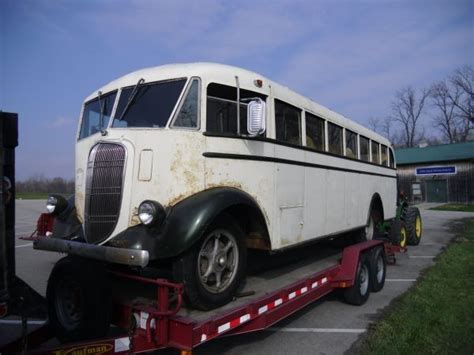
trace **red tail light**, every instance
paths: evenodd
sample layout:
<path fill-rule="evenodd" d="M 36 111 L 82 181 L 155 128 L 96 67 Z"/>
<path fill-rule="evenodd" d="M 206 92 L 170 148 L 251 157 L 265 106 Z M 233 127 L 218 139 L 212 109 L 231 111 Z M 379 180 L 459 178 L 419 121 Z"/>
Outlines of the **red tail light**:
<path fill-rule="evenodd" d="M 41 236 L 45 236 L 50 234 L 53 230 L 54 222 L 54 216 L 50 214 L 44 213 L 43 212 L 38 219 L 37 224 L 37 235 Z"/>

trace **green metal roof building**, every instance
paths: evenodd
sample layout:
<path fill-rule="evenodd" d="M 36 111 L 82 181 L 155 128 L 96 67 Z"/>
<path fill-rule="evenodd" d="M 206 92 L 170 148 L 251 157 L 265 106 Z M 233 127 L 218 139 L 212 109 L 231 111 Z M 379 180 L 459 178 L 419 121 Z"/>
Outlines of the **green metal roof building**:
<path fill-rule="evenodd" d="M 451 202 L 474 203 L 474 141 L 423 147 L 396 149 L 395 154 L 397 165 L 399 189 L 407 195 L 412 202 Z"/>

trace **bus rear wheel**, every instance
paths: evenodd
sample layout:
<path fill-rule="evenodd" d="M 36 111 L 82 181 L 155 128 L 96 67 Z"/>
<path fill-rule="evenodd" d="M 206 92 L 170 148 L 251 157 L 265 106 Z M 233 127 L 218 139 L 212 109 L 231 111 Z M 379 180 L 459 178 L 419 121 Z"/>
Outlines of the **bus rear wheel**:
<path fill-rule="evenodd" d="M 176 260 L 173 264 L 173 272 L 175 280 L 184 284 L 185 291 L 184 296 L 187 303 L 194 308 L 204 310 L 210 310 L 226 304 L 232 300 L 244 278 L 246 266 L 246 248 L 244 242 L 244 234 L 234 219 L 228 216 L 222 216 L 210 226 L 201 239 L 191 249 Z"/>
<path fill-rule="evenodd" d="M 370 213 L 369 218 L 366 225 L 356 236 L 355 241 L 360 242 L 376 239 L 381 239 L 382 235 L 379 230 L 379 226 L 382 221 L 382 213 L 375 209 L 372 209 Z"/>

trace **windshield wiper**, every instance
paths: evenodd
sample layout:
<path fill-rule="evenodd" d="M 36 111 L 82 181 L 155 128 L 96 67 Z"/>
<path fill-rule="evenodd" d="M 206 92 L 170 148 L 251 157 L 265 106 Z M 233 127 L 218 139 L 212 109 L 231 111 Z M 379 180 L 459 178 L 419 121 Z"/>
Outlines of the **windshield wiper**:
<path fill-rule="evenodd" d="M 137 83 L 131 93 L 129 97 L 126 105 L 123 110 L 118 119 L 119 121 L 122 120 L 125 114 L 128 110 L 136 96 L 138 92 L 138 89 L 145 81 L 142 77 Z"/>

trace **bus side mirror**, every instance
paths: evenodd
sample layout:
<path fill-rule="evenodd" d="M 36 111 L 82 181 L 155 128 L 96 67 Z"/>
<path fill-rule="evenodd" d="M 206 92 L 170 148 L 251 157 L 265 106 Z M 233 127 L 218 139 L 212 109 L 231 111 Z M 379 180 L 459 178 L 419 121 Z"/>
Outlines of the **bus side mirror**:
<path fill-rule="evenodd" d="M 249 102 L 247 112 L 247 131 L 250 136 L 256 136 L 265 132 L 266 127 L 265 124 L 265 103 L 261 98 L 256 98 Z"/>

